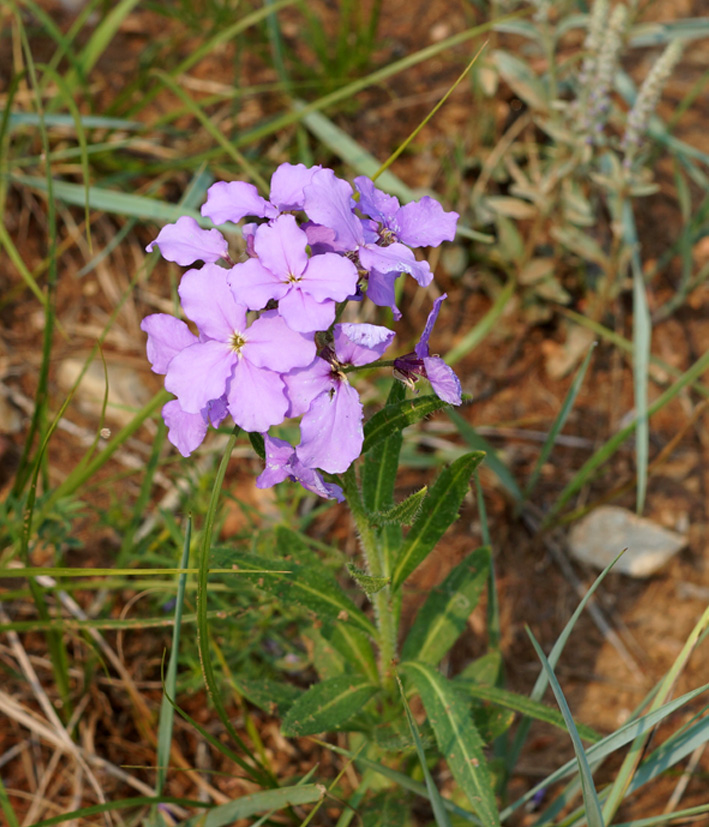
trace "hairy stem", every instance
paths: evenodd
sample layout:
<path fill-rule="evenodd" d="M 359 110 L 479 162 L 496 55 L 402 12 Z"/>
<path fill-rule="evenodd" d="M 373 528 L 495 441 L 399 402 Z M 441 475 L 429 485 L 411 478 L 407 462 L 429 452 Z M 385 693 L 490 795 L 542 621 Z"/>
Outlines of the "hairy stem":
<path fill-rule="evenodd" d="M 378 577 L 389 577 L 390 573 L 386 558 L 381 552 L 375 531 L 363 503 L 353 464 L 342 476 L 343 490 L 358 532 L 367 570 L 370 575 Z M 393 687 L 393 675 L 391 667 L 396 655 L 397 631 L 395 625 L 395 614 L 393 610 L 391 589 L 388 585 L 370 597 L 374 607 L 377 626 L 379 633 L 379 671 L 382 684 L 386 687 Z"/>

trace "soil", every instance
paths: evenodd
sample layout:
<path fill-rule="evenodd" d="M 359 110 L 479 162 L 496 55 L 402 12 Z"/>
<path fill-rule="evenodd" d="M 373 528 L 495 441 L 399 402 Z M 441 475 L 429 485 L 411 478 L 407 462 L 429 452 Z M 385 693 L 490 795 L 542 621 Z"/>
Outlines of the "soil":
<path fill-rule="evenodd" d="M 610 573 L 595 601 L 616 637 L 601 629 L 587 611 L 579 621 L 556 671 L 575 717 L 606 734 L 620 726 L 670 668 L 709 600 L 708 530 L 709 443 L 706 412 L 697 393 L 687 390 L 651 420 L 651 462 L 675 441 L 650 478 L 644 515 L 689 535 L 688 547 L 650 580 L 638 581 Z M 539 533 L 538 522 L 585 461 L 619 428 L 633 407 L 631 366 L 615 347 L 601 341 L 558 445 L 543 468 L 530 511 L 519 515 L 494 475 L 483 467 L 481 474 L 500 599 L 506 682 L 509 689 L 528 694 L 540 670 L 526 627 L 548 652 L 596 574 L 568 563 L 564 526 Z M 567 347 L 570 325 L 555 305 L 538 322 L 517 302 L 511 304 L 490 335 L 455 367 L 471 398 L 462 413 L 490 442 L 519 481 L 525 482 L 568 391 L 574 371 L 561 376 L 552 367 Z M 110 662 L 96 672 L 77 731 L 84 746 L 148 785 L 153 783 L 154 745 L 147 736 L 161 696 L 160 662 L 170 636 L 163 630 L 105 634 L 143 702 L 126 695 L 126 679 Z M 138 224 L 89 275 L 79 273 L 92 255 L 82 237 L 82 212 L 58 204 L 62 248 L 57 294 L 59 329 L 55 337 L 50 389 L 53 409 L 63 400 L 57 369 L 69 356 L 85 357 L 144 257 L 143 247 L 154 235 L 154 228 Z M 409 186 L 445 190 L 451 165 L 465 157 L 470 167 L 449 207 L 465 208 L 480 167 L 471 154 L 484 127 L 500 132 L 516 117 L 522 103 L 503 85 L 493 106 L 484 104 L 488 127 L 480 122 L 470 86 L 463 83 L 392 169 Z M 336 123 L 382 160 L 409 135 L 458 75 L 472 54 L 470 45 L 456 48 L 360 94 L 357 107 L 331 113 Z M 0 270 L 1 304 L 0 367 L 6 423 L 18 422 L 0 435 L 0 483 L 7 494 L 31 413 L 45 320 L 14 267 L 6 261 Z M 63 559 L 71 565 L 110 566 L 121 544 L 105 515 L 140 495 L 140 475 L 130 471 L 146 463 L 155 431 L 146 425 L 127 443 L 125 451 L 103 471 L 87 496 L 87 514 L 71 526 L 80 548 L 66 540 Z M 394 59 L 452 35 L 474 22 L 473 4 L 384 0 L 377 60 Z M 132 370 L 142 388 L 160 388 L 145 361 L 139 322 L 149 312 L 168 311 L 178 269 L 161 262 L 123 305 L 102 350 L 108 363 Z M 500 283 L 483 270 L 484 257 L 460 244 L 465 267 L 445 269 L 450 257 L 435 258 L 439 290 L 448 292 L 435 347 L 443 354 L 489 311 Z M 95 99 L 108 105 L 124 88 L 133 64 L 167 25 L 186 54 L 192 46 L 188 32 L 138 4 L 91 76 Z M 170 794 L 194 798 L 206 793 L 219 802 L 255 789 L 204 748 L 191 726 L 177 720 L 173 764 L 201 770 L 171 777 Z M 709 289 L 700 285 L 676 312 L 653 327 L 653 352 L 674 368 L 686 371 L 709 347 Z M 457 522 L 415 576 L 405 605 L 408 616 L 449 570 L 484 539 L 473 490 Z M 644 262 L 649 267 L 675 239 L 681 225 L 671 161 L 658 163 L 659 192 L 638 202 L 638 226 Z M 11 186 L 5 225 L 29 270 L 40 266 L 46 253 L 47 206 L 42 194 Z M 276 776 L 306 772 L 318 761 L 322 773 L 341 768 L 335 755 L 309 739 L 285 741 L 274 718 L 250 712 Z M 629 439 L 574 500 L 574 509 L 606 501 L 634 508 L 634 443 Z M 96 412 L 73 404 L 50 447 L 48 472 L 52 485 L 64 479 L 83 453 L 96 428 Z M 536 725 L 510 787 L 516 796 L 573 755 L 564 734 Z M 227 46 L 190 71 L 196 94 L 239 70 L 242 85 L 274 82 L 274 75 L 258 54 L 237 55 Z M 253 486 L 257 462 L 243 458 L 229 470 L 228 489 L 243 505 L 230 508 L 221 536 L 226 540 L 243 532 L 254 506 L 269 518 L 274 500 Z M 32 763 L 51 760 L 39 739 L 3 767 L 3 780 L 20 815 L 34 796 Z M 702 41 L 687 47 L 682 64 L 663 96 L 661 113 L 667 116 L 704 72 L 709 47 Z M 680 780 L 670 773 L 637 794 L 619 812 L 620 821 L 660 813 Z M 449 661 L 452 674 L 486 650 L 485 606 L 479 606 Z M 709 152 L 708 101 L 704 95 L 681 117 L 674 135 L 701 150 Z M 356 537 L 344 511 L 335 506 L 315 523 L 317 534 L 356 554 Z M 71 777 L 60 774 L 45 796 L 47 817 L 95 798 L 72 788 Z M 417 447 L 424 455 L 433 445 L 461 443 L 444 415 L 420 426 Z M 674 20 L 706 13 L 704 2 L 649 2 L 645 19 Z M 707 803 L 709 756 L 700 755 L 682 797 L 681 807 Z M 36 709 L 36 701 L 13 671 L 13 638 L 4 635 L 0 649 L 6 668 L 4 690 Z M 280 110 L 275 94 L 249 99 L 235 117 L 241 130 Z M 206 729 L 220 731 L 197 680 L 179 702 Z M 426 314 L 428 298 L 405 293 L 402 338 L 414 341 Z M 662 306 L 677 288 L 680 264 L 674 260 L 650 285 L 651 311 Z M 35 633 L 20 637 L 45 688 L 53 684 L 43 635 Z M 692 658 L 675 688 L 676 695 L 709 682 L 709 669 L 699 654 Z M 123 219 L 103 215 L 92 226 L 94 252 L 106 246 L 125 225 Z M 0 758 L 28 736 L 10 717 L 0 722 Z M 627 295 L 623 295 L 604 322 L 627 337 L 630 329 Z M 140 595 L 126 590 L 114 596 L 113 616 L 137 616 Z M 102 775 L 105 798 L 140 794 L 123 778 Z M 402 470 L 401 493 L 409 492 L 433 476 L 431 469 Z M 657 743 L 704 707 L 700 698 L 655 735 Z M 146 147 L 146 161 L 180 156 L 180 137 L 160 148 Z M 13 621 L 34 617 L 32 606 L 2 598 Z M 71 640 L 79 665 L 99 656 L 82 637 Z M 35 28 L 31 46 L 37 60 L 50 56 L 50 40 Z M 168 464 L 153 495 L 156 506 L 175 486 Z M 12 54 L 0 48 L 0 94 L 6 94 Z M 65 32 L 72 18 L 59 4 L 41 3 Z M 626 68 L 638 78 L 647 70 L 652 50 L 643 50 Z M 176 201 L 188 178 L 175 175 L 161 196 Z M 31 559 L 34 565 L 57 563 L 53 549 L 37 547 Z M 668 385 L 668 373 L 656 370 L 650 390 L 651 401 Z M 707 240 L 698 239 L 693 255 L 698 266 L 709 259 Z M 175 102 L 164 96 L 146 114 L 155 119 Z M 298 37 L 297 16 L 284 12 L 285 32 Z M 74 597 L 88 611 L 98 596 L 89 590 Z M 238 729 L 245 726 L 243 709 L 232 707 Z M 335 157 L 317 157 L 323 165 L 338 163 Z M 277 164 L 279 147 L 266 148 Z M 578 295 L 569 308 L 584 310 Z M 335 823 L 325 811 L 319 824 Z M 612 779 L 617 762 L 603 771 Z M 70 165 L 58 174 L 76 175 Z"/>

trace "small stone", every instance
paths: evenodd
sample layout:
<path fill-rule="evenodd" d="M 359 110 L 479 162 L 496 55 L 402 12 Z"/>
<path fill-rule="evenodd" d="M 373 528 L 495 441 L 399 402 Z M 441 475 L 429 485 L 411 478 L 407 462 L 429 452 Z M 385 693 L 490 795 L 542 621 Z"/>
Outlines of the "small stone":
<path fill-rule="evenodd" d="M 654 574 L 687 545 L 687 538 L 681 534 L 666 529 L 649 519 L 640 517 L 628 509 L 616 506 L 601 506 L 574 525 L 567 536 L 571 556 L 579 562 L 600 570 L 606 567 L 623 549 L 627 549 L 614 566 L 613 570 L 635 578 L 646 578 Z"/>

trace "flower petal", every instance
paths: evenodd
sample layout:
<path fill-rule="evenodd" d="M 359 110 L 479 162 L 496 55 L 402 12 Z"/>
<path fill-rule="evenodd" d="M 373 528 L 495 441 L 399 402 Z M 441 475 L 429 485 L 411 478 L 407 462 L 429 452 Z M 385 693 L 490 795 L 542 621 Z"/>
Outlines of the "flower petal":
<path fill-rule="evenodd" d="M 296 449 L 297 458 L 308 468 L 318 468 L 331 473 L 340 473 L 345 471 L 360 454 L 363 441 L 363 409 L 357 393 L 345 380 L 338 383 L 333 393 L 324 393 L 315 398 L 307 412 L 301 420 L 301 443 Z"/>
<path fill-rule="evenodd" d="M 289 328 L 284 319 L 275 311 L 266 311 L 249 328 L 246 335 L 246 343 L 242 349 L 243 357 L 256 366 L 269 369 L 277 373 L 284 373 L 298 367 L 305 367 L 312 362 L 316 354 L 316 348 L 312 335 L 306 336 Z"/>
<path fill-rule="evenodd" d="M 301 276 L 308 264 L 308 257 L 305 249 L 308 242 L 305 232 L 298 227 L 294 216 L 287 214 L 280 216 L 269 224 L 263 224 L 257 229 L 254 242 L 254 248 L 263 266 L 272 272 L 282 281 L 288 281 Z"/>
<path fill-rule="evenodd" d="M 228 256 L 228 242 L 217 229 L 206 230 L 201 228 L 194 219 L 188 216 L 182 216 L 175 223 L 164 226 L 159 233 L 156 239 L 146 247 L 146 252 L 151 252 L 155 246 L 159 247 L 161 255 L 167 260 L 183 266 L 189 265 L 199 260 L 205 262 L 215 262 Z"/>
<path fill-rule="evenodd" d="M 371 180 L 363 175 L 354 179 L 355 186 L 360 194 L 358 205 L 361 212 L 395 232 L 397 228 L 393 226 L 400 205 L 398 199 L 394 196 L 389 195 L 376 188 Z"/>
<path fill-rule="evenodd" d="M 389 346 L 395 335 L 394 331 L 382 326 L 365 323 L 343 323 L 335 326 L 334 337 L 335 352 L 340 363 L 361 366 L 375 361 L 381 357 Z"/>
<path fill-rule="evenodd" d="M 201 209 L 201 214 L 211 219 L 215 224 L 219 225 L 229 221 L 236 223 L 246 216 L 267 217 L 275 217 L 278 213 L 277 209 L 259 195 L 255 186 L 244 182 L 217 182 L 208 189 L 207 200 Z"/>
<path fill-rule="evenodd" d="M 147 334 L 147 356 L 153 371 L 159 374 L 165 374 L 172 358 L 185 348 L 197 342 L 198 338 L 192 333 L 184 322 L 172 316 L 165 314 L 152 314 L 143 319 L 139 327 Z"/>
<path fill-rule="evenodd" d="M 171 400 L 162 408 L 162 415 L 168 430 L 168 440 L 178 449 L 182 456 L 187 457 L 203 442 L 207 431 L 207 421 L 203 412 L 195 413 L 185 413 L 177 400 Z"/>
<path fill-rule="evenodd" d="M 165 380 L 165 388 L 177 397 L 181 407 L 187 413 L 199 413 L 212 400 L 217 399 L 224 394 L 237 357 L 228 344 L 210 340 L 205 342 L 198 342 L 182 350 L 170 361 Z"/>
<path fill-rule="evenodd" d="M 311 180 L 313 175 L 322 168 L 319 164 L 309 168 L 302 164 L 293 165 L 288 163 L 283 163 L 274 172 L 271 179 L 270 199 L 272 204 L 276 206 L 282 211 L 298 210 L 302 209 L 304 201 L 303 189 Z"/>
<path fill-rule="evenodd" d="M 296 369 L 281 375 L 286 387 L 286 392 L 290 405 L 286 416 L 291 417 L 298 416 L 306 412 L 315 398 L 321 394 L 334 388 L 334 380 L 332 374 L 332 366 L 322 358 L 316 357 L 312 364 L 302 369 Z"/>
<path fill-rule="evenodd" d="M 352 189 L 347 182 L 336 177 L 332 170 L 322 169 L 313 175 L 312 181 L 304 190 L 305 197 L 304 210 L 311 220 L 334 230 L 336 235 L 336 249 L 340 251 L 355 250 L 364 240 L 362 227 L 359 220 L 353 211 L 355 204 L 352 198 Z"/>
<path fill-rule="evenodd" d="M 252 310 L 259 310 L 265 307 L 269 300 L 273 299 L 278 300 L 287 292 L 288 286 L 272 272 L 264 267 L 258 259 L 252 257 L 246 261 L 238 264 L 231 268 L 227 277 L 227 282 L 231 288 L 234 299 L 238 304 L 242 304 Z"/>
<path fill-rule="evenodd" d="M 320 331 L 327 330 L 334 321 L 336 312 L 336 301 L 328 300 L 319 302 L 298 285 L 294 285 L 279 302 L 279 313 L 291 329 L 303 333 L 313 333 Z"/>
<path fill-rule="evenodd" d="M 431 283 L 433 276 L 427 261 L 418 261 L 411 250 L 403 244 L 395 243 L 386 247 L 382 247 L 369 244 L 359 250 L 360 260 L 365 270 L 375 270 L 382 273 L 395 272 L 399 273 L 404 272 L 411 274 L 421 286 L 426 287 Z"/>
<path fill-rule="evenodd" d="M 397 216 L 397 222 L 399 226 L 398 237 L 400 241 L 413 247 L 426 246 L 438 247 L 444 240 L 453 241 L 455 237 L 457 222 L 459 218 L 458 212 L 445 212 L 439 202 L 428 196 L 424 196 L 420 201 L 407 204 L 402 207 Z"/>
<path fill-rule="evenodd" d="M 284 390 L 284 383 L 277 374 L 269 370 L 257 367 L 246 359 L 240 359 L 236 365 L 227 395 L 229 411 L 237 425 L 249 432 L 266 432 L 271 426 L 279 424 L 284 420 L 288 405 Z"/>
<path fill-rule="evenodd" d="M 429 356 L 429 340 L 434 326 L 439 314 L 442 303 L 447 298 L 447 294 L 444 293 L 434 301 L 433 307 L 429 314 L 422 334 L 418 344 L 415 347 L 416 354 L 419 358 L 423 358 Z"/>
<path fill-rule="evenodd" d="M 352 261 L 334 253 L 326 253 L 311 257 L 301 280 L 302 288 L 320 302 L 331 299 L 337 302 L 344 301 L 357 289 L 358 275 L 357 269 Z"/>
<path fill-rule="evenodd" d="M 196 323 L 201 333 L 211 339 L 228 342 L 235 331 L 242 333 L 246 330 L 246 307 L 236 302 L 228 283 L 228 271 L 214 264 L 206 264 L 199 270 L 191 270 L 184 274 L 178 289 L 185 315 Z"/>
<path fill-rule="evenodd" d="M 266 456 L 264 471 L 256 478 L 256 486 L 261 489 L 270 487 L 287 479 L 292 474 L 290 463 L 295 454 L 295 450 L 291 444 L 286 441 L 264 434 L 264 444 Z"/>
<path fill-rule="evenodd" d="M 460 381 L 452 369 L 439 357 L 425 357 L 423 360 L 425 373 L 435 394 L 444 401 L 453 405 L 460 405 L 462 401 L 462 394 Z"/>

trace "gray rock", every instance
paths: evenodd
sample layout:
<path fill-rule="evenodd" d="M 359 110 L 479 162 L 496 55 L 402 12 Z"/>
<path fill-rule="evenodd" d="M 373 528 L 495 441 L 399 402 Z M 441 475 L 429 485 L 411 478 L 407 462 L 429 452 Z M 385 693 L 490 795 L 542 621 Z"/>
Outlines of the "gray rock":
<path fill-rule="evenodd" d="M 687 545 L 687 537 L 665 528 L 624 508 L 616 506 L 600 506 L 573 526 L 568 535 L 568 543 L 571 556 L 579 562 L 600 570 L 609 564 L 623 549 L 627 549 L 616 564 L 613 570 L 637 578 L 645 578 L 654 574 L 676 554 Z"/>

